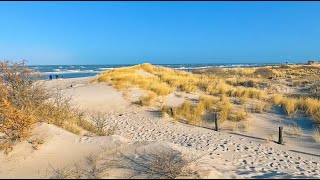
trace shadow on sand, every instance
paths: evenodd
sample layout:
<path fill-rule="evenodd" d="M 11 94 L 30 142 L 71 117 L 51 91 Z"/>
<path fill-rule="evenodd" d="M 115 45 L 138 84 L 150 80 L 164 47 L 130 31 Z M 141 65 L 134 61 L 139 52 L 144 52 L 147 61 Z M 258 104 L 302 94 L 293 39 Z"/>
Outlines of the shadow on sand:
<path fill-rule="evenodd" d="M 320 155 L 316 154 L 309 153 L 295 150 L 289 150 L 289 151 L 297 153 L 299 153 L 312 156 L 319 157 L 320 157 Z"/>

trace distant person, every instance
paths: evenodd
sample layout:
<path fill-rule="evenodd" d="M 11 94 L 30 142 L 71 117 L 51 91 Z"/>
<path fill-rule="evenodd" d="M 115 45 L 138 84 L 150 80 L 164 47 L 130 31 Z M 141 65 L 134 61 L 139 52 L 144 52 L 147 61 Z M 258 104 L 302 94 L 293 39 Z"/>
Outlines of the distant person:
<path fill-rule="evenodd" d="M 59 77 L 59 75 L 57 74 L 55 76 L 57 80 Z"/>
<path fill-rule="evenodd" d="M 51 79 L 53 78 L 51 74 L 49 76 L 49 80 L 53 80 Z"/>
<path fill-rule="evenodd" d="M 63 75 L 61 75 L 61 79 L 63 79 Z"/>

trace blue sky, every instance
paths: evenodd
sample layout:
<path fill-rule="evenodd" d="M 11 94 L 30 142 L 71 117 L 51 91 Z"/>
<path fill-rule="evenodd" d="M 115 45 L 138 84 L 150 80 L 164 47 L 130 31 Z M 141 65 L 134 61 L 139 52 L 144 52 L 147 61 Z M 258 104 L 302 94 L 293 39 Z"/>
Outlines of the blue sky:
<path fill-rule="evenodd" d="M 0 2 L 0 59 L 15 60 L 27 59 L 31 64 L 131 64 L 147 62 L 161 64 L 172 63 L 248 63 L 303 62 L 310 59 L 320 59 L 320 2 Z"/>

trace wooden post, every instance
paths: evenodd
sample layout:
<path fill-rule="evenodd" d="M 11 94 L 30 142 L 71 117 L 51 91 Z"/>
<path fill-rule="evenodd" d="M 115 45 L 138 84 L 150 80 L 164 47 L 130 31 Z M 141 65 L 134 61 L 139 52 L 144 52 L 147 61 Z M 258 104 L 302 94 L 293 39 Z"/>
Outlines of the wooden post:
<path fill-rule="evenodd" d="M 173 109 L 174 108 L 170 107 L 170 111 L 172 118 L 173 116 Z"/>
<path fill-rule="evenodd" d="M 282 130 L 283 132 L 283 127 L 279 127 L 279 137 L 278 144 L 283 144 L 283 135 Z"/>
<path fill-rule="evenodd" d="M 215 131 L 219 131 L 218 124 L 218 118 L 216 112 L 214 115 L 215 127 Z"/>

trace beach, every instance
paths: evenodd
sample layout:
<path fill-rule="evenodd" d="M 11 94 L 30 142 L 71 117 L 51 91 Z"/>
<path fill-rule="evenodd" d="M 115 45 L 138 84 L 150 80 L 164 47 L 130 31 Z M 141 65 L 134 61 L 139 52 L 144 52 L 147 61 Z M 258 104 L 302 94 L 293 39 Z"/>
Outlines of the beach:
<path fill-rule="evenodd" d="M 204 178 L 307 178 L 320 178 L 320 157 L 318 153 L 320 146 L 311 142 L 310 137 L 310 126 L 308 120 L 300 120 L 304 127 L 302 136 L 297 138 L 286 136 L 284 145 L 266 141 L 266 130 L 271 130 L 276 142 L 277 128 L 290 120 L 280 115 L 264 113 L 250 118 L 249 120 L 254 122 L 253 130 L 249 132 L 241 132 L 224 130 L 216 131 L 212 129 L 197 127 L 182 123 L 173 121 L 171 117 L 162 118 L 160 112 L 156 111 L 151 108 L 136 106 L 132 101 L 143 94 L 137 90 L 132 91 L 130 95 L 125 96 L 119 91 L 106 83 L 91 82 L 95 77 L 63 79 L 45 81 L 47 89 L 59 88 L 68 95 L 73 95 L 73 104 L 87 111 L 102 111 L 108 114 L 108 125 L 117 127 L 114 135 L 110 136 L 95 137 L 77 136 L 55 126 L 44 123 L 38 123 L 33 134 L 47 137 L 45 143 L 36 150 L 32 150 L 29 143 L 25 142 L 18 145 L 9 156 L 1 155 L 0 178 L 47 178 L 54 167 L 66 167 L 92 153 L 101 154 L 105 148 L 110 149 L 117 146 L 125 146 L 125 152 L 134 152 L 136 147 L 151 149 L 148 147 L 171 147 L 184 152 L 191 152 L 200 156 L 204 162 L 201 167 Z M 167 96 L 166 103 L 173 105 L 179 103 L 179 98 L 172 94 Z M 124 178 L 126 173 L 116 173 L 118 178 Z M 195 98 L 197 94 L 191 93 L 186 95 Z"/>

